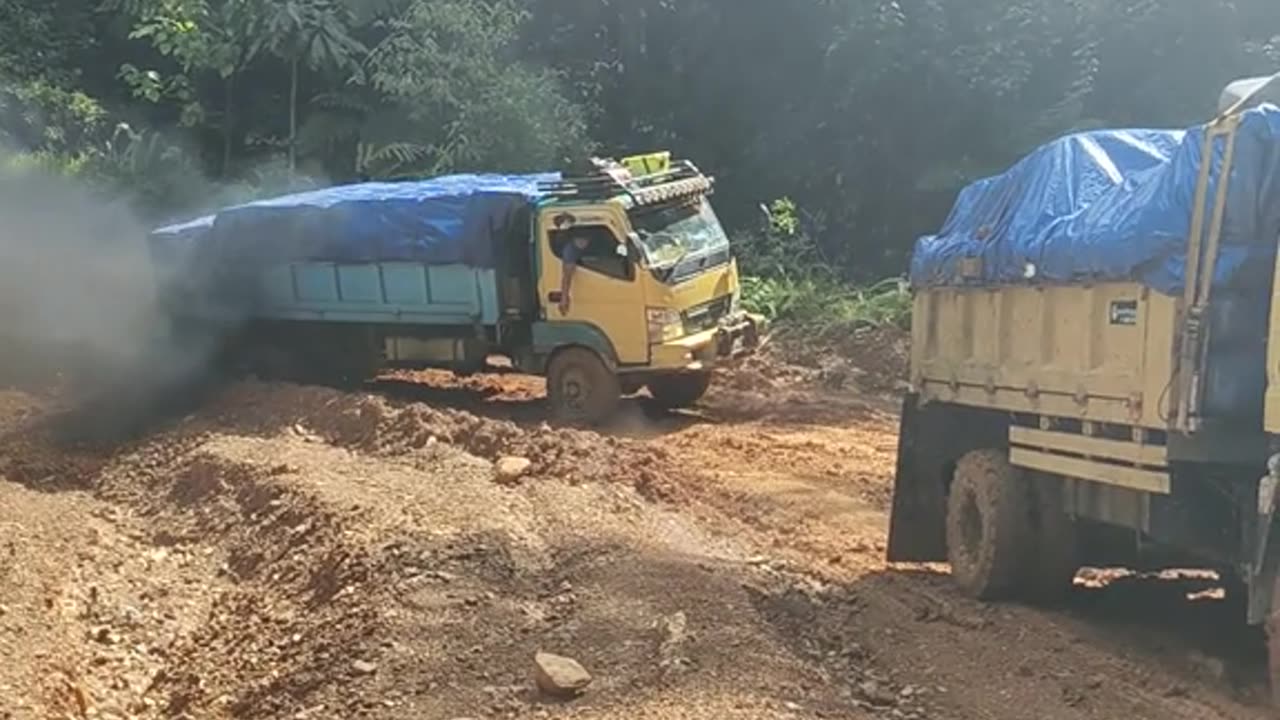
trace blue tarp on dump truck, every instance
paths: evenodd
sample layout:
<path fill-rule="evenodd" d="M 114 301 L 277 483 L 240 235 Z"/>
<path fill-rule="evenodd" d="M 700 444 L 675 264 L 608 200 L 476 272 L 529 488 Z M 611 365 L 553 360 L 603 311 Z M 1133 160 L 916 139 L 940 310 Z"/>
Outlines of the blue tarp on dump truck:
<path fill-rule="evenodd" d="M 1004 174 L 979 181 L 963 190 L 939 234 L 919 239 L 911 262 L 911 282 L 918 287 L 973 284 L 1068 283 L 1109 280 L 1136 280 L 1162 293 L 1182 293 L 1196 186 L 1201 168 L 1205 126 L 1183 131 L 1153 130 L 1112 130 L 1073 134 L 1039 148 Z M 1280 223 L 1280 107 L 1266 105 L 1244 112 L 1236 142 L 1215 284 L 1240 289 L 1266 285 L 1272 272 Z M 1218 141 L 1213 155 L 1209 198 L 1216 188 L 1225 149 Z M 961 277 L 961 259 L 980 258 L 977 277 Z"/>
<path fill-rule="evenodd" d="M 416 262 L 432 265 L 464 265 L 489 269 L 496 264 L 496 242 L 505 235 L 517 213 L 542 196 L 538 184 L 559 179 L 557 174 L 530 175 L 454 175 L 419 181 L 352 184 L 262 200 L 220 210 L 212 215 L 152 232 L 153 249 L 164 255 L 194 249 L 201 259 L 226 264 L 255 266 L 306 261 L 345 263 L 382 262 Z"/>

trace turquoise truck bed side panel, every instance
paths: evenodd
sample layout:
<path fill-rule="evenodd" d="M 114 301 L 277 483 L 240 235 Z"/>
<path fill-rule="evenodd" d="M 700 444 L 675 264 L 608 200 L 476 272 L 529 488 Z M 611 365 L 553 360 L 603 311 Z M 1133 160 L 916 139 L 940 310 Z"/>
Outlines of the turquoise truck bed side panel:
<path fill-rule="evenodd" d="M 434 266 L 418 263 L 380 263 L 346 264 L 307 262 L 275 266 L 263 272 L 259 289 L 260 302 L 254 314 L 265 319 L 365 323 L 452 325 L 496 325 L 501 311 L 496 270 L 457 265 Z"/>

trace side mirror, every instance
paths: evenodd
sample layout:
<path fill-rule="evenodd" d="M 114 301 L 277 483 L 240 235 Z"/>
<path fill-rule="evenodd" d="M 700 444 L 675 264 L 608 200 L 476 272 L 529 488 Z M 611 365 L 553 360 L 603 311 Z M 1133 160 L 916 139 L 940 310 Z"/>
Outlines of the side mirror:
<path fill-rule="evenodd" d="M 629 254 L 628 245 L 625 243 L 618 243 L 615 248 L 615 253 L 620 257 L 624 258 L 628 258 Z"/>
<path fill-rule="evenodd" d="M 622 245 L 625 249 L 626 255 L 633 263 L 641 264 L 643 257 L 640 251 L 640 235 L 633 231 L 627 233 L 626 239 Z"/>

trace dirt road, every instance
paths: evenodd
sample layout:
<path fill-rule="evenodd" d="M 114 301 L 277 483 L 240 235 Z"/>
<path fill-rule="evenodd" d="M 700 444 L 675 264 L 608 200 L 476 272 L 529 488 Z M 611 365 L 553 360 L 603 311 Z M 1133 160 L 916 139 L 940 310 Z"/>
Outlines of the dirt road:
<path fill-rule="evenodd" d="M 251 382 L 227 386 L 190 414 L 171 418 L 134 441 L 111 447 L 68 444 L 56 395 L 11 390 L 0 398 L 0 659 L 0 718 L 752 718 L 916 718 L 947 719 L 1261 718 L 1261 647 L 1222 600 L 1188 598 L 1207 587 L 1192 580 L 1081 583 L 1066 607 L 1052 610 L 980 605 L 955 596 L 941 568 L 887 568 L 882 560 L 895 444 L 893 402 L 862 389 L 856 375 L 762 364 L 731 375 L 695 413 L 660 417 L 634 401 L 618 424 L 602 434 L 549 428 L 542 421 L 541 393 L 536 382 L 493 375 L 462 380 L 430 373 L 391 377 L 365 395 Z M 594 676 L 584 695 L 556 701 L 533 687 L 534 654 L 541 651 L 573 657 Z M 510 455 L 531 461 L 520 477 L 498 477 L 494 462 Z"/>

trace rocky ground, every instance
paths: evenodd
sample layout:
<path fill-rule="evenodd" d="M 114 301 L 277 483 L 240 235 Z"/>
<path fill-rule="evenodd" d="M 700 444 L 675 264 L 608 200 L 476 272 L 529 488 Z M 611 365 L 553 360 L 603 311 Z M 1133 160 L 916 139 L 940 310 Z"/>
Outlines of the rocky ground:
<path fill-rule="evenodd" d="M 0 718 L 441 718 L 895 718 L 966 719 L 1263 718 L 1260 644 L 1202 578 L 1083 576 L 1067 606 L 1056 610 L 981 605 L 956 596 L 941 568 L 886 566 L 882 559 L 896 437 L 892 392 L 903 346 L 879 337 L 866 352 L 753 361 L 721 378 L 707 401 L 693 412 L 661 416 L 634 399 L 616 425 L 597 433 L 546 426 L 539 383 L 519 377 L 412 373 L 386 378 L 361 394 L 245 381 L 216 389 L 207 399 L 121 444 L 86 443 L 66 434 L 66 397 L 38 387 L 0 393 Z"/>

